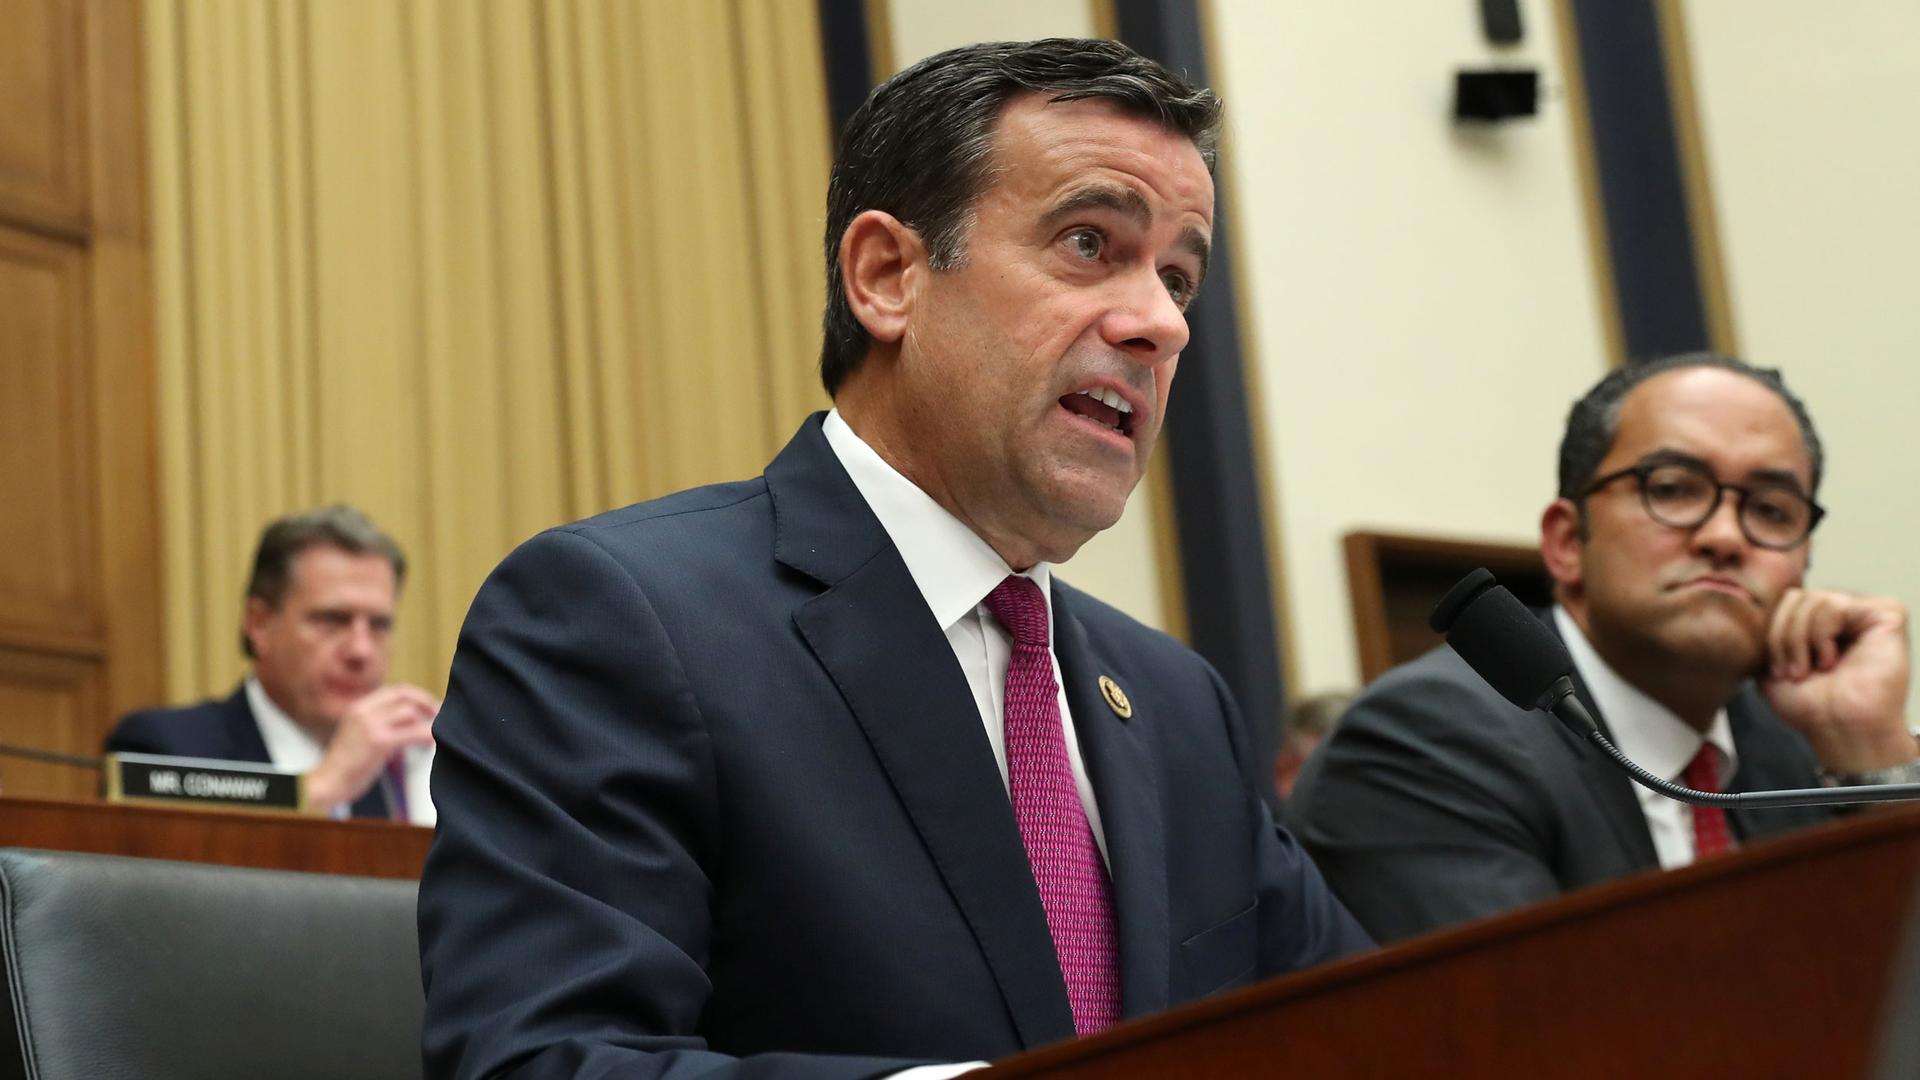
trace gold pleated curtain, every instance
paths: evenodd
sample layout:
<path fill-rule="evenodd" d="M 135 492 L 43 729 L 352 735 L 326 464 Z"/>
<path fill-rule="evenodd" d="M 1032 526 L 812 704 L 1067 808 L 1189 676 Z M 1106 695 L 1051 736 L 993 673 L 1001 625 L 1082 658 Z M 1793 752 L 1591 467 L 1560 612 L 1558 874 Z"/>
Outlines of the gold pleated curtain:
<path fill-rule="evenodd" d="M 464 610 L 488 570 L 519 541 L 549 525 L 694 484 L 755 475 L 808 411 L 825 404 L 815 378 L 822 271 L 819 247 L 830 139 L 814 5 L 776 0 L 147 0 L 169 695 L 177 699 L 226 691 L 244 668 L 236 647 L 244 578 L 260 525 L 286 511 L 343 499 L 358 504 L 399 539 L 413 560 L 396 640 L 395 677 L 441 688 Z"/>

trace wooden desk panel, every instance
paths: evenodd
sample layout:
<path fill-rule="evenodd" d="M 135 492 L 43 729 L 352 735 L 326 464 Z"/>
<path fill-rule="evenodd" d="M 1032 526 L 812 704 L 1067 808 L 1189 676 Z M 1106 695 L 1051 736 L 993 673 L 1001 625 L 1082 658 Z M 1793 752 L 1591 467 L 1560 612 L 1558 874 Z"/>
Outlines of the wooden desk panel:
<path fill-rule="evenodd" d="M 1499 917 L 1432 934 L 1129 1024 L 1088 1040 L 1058 1044 L 1009 1060 L 978 1076 L 1108 1080 L 1274 1076 L 1325 1077 L 1536 1077 L 1607 1080 L 1623 1077 L 1867 1077 L 1881 1040 L 1920 881 L 1920 809 L 1905 807 L 1810 829 L 1682 869 L 1636 875 Z"/>
<path fill-rule="evenodd" d="M 430 829 L 377 821 L 340 822 L 302 817 L 0 797 L 0 845 L 183 860 L 249 867 L 336 873 L 407 879 L 418 879 L 431 836 Z"/>

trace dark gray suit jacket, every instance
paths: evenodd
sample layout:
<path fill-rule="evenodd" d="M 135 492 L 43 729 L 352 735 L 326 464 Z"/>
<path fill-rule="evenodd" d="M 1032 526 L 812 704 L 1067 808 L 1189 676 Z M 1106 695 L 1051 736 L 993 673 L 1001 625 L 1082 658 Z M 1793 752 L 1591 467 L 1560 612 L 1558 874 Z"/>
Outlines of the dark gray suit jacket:
<path fill-rule="evenodd" d="M 1286 809 L 1287 821 L 1346 905 L 1378 941 L 1396 939 L 1502 911 L 1660 865 L 1631 781 L 1603 755 L 1546 714 L 1520 710 L 1499 696 L 1445 645 L 1384 675 L 1360 696 L 1304 770 Z M 1727 706 L 1739 764 L 1729 791 L 1817 786 L 1817 761 L 1803 737 L 1784 726 L 1750 683 Z M 1832 818 L 1831 807 L 1731 810 L 1730 827 L 1743 842 Z M 1605 721 L 1576 675 L 1578 694 L 1605 728 Z"/>

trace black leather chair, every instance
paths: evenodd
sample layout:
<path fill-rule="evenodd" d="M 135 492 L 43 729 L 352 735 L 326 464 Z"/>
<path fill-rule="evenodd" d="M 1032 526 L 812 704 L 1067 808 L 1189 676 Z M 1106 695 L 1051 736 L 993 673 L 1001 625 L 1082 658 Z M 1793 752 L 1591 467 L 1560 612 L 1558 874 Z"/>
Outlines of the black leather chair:
<path fill-rule="evenodd" d="M 416 883 L 24 849 L 0 849 L 0 942 L 7 977 L 0 989 L 0 1076 L 53 1080 L 118 1078 L 417 1078 L 422 1074 L 419 1044 L 423 1000 L 416 939 Z"/>

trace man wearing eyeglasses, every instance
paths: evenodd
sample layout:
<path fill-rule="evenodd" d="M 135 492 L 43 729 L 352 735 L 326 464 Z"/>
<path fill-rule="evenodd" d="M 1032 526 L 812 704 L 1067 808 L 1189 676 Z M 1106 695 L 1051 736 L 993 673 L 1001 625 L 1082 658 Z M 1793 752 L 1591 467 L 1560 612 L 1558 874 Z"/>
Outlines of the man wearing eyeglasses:
<path fill-rule="evenodd" d="M 1607 375 L 1572 408 L 1560 450 L 1558 495 L 1541 516 L 1541 545 L 1557 604 L 1540 616 L 1566 641 L 1582 698 L 1623 752 L 1651 770 L 1697 789 L 1730 791 L 1920 780 L 1920 749 L 1905 717 L 1909 659 L 1906 610 L 1899 601 L 1803 587 L 1813 531 L 1825 513 L 1815 500 L 1822 472 L 1822 448 L 1808 413 L 1775 372 L 1697 352 L 1624 368 Z M 1496 912 L 1639 870 L 1684 865 L 1833 815 L 1829 808 L 1734 809 L 1688 807 L 1640 788 L 1555 722 L 1507 704 L 1446 647 L 1386 674 L 1363 694 L 1304 772 L 1287 807 L 1289 822 L 1348 908 L 1383 942 Z"/>

